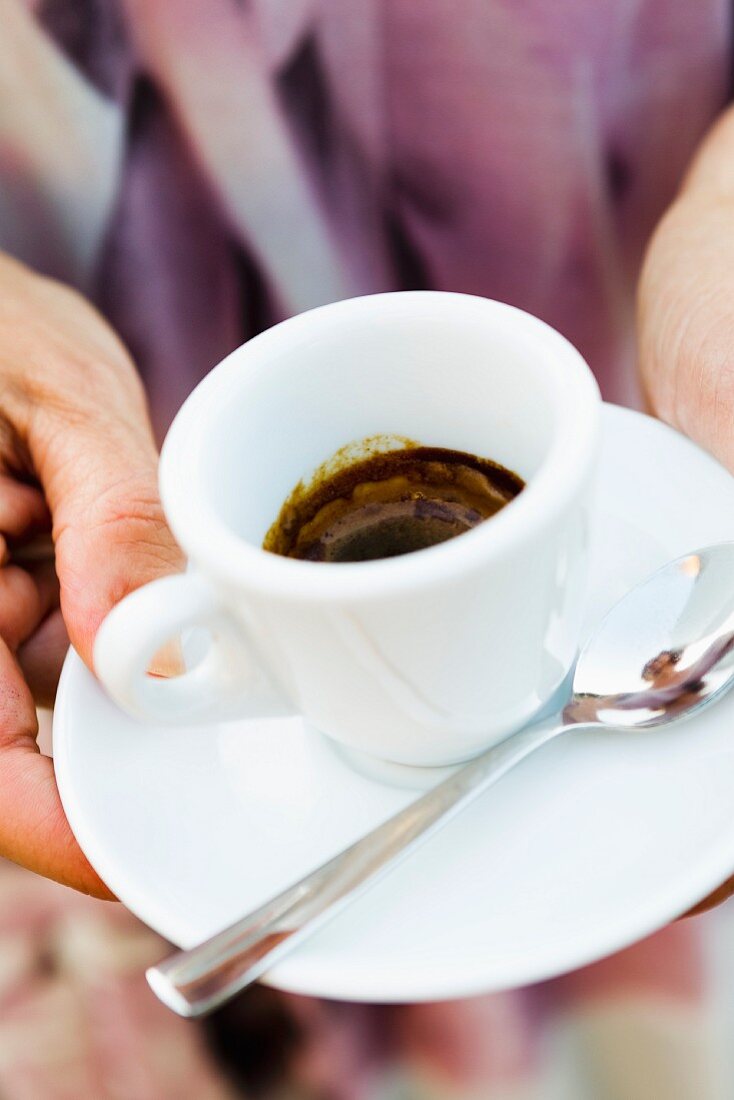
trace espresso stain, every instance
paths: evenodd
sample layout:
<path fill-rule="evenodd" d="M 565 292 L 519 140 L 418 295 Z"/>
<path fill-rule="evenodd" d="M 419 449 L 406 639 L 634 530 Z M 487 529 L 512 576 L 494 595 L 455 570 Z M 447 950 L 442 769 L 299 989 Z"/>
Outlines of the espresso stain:
<path fill-rule="evenodd" d="M 375 436 L 344 446 L 318 468 L 310 480 L 299 483 L 284 504 L 264 540 L 263 548 L 276 554 L 316 561 L 353 561 L 389 557 L 425 548 L 460 534 L 495 514 L 523 490 L 523 479 L 490 459 L 444 448 L 425 447 L 409 439 L 393 436 Z"/>

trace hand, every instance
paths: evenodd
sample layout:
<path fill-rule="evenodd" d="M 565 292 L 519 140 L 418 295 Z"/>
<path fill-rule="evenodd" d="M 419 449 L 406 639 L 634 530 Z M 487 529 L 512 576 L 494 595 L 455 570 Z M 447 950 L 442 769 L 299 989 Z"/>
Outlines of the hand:
<path fill-rule="evenodd" d="M 638 290 L 638 341 L 639 363 L 651 410 L 709 450 L 734 474 L 734 113 L 728 112 L 719 122 L 702 147 L 677 198 L 664 217 L 650 242 Z M 690 912 L 700 913 L 734 894 L 734 877 Z"/>
<path fill-rule="evenodd" d="M 111 896 L 75 843 L 60 803 L 51 761 L 38 753 L 35 703 L 51 702 L 68 638 L 91 669 L 93 640 L 100 622 L 115 603 L 142 583 L 181 567 L 180 554 L 163 519 L 156 484 L 157 455 L 142 387 L 126 350 L 98 313 L 77 293 L 0 254 L 0 854 L 44 875 L 101 897 Z M 24 544 L 51 530 L 57 563 L 22 564 Z"/>

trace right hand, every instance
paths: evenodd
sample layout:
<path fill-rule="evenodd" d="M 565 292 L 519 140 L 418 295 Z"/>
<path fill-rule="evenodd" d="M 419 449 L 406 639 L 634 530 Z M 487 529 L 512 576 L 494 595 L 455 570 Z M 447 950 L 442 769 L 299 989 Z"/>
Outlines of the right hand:
<path fill-rule="evenodd" d="M 122 597 L 145 582 L 181 568 L 182 558 L 162 515 L 157 488 L 157 453 L 141 384 L 127 351 L 100 315 L 77 292 L 37 274 L 0 253 L 0 854 L 37 872 L 100 897 L 111 896 L 78 847 L 61 808 L 51 761 L 38 752 L 35 704 L 51 702 L 68 638 L 91 669 L 94 636 L 105 615 Z M 13 562 L 13 549 L 51 530 L 57 563 L 22 566 Z"/>
<path fill-rule="evenodd" d="M 734 249 L 734 109 L 729 108 L 709 133 L 691 165 L 679 193 L 658 226 L 648 246 L 638 289 L 638 337 L 639 365 L 650 406 L 656 414 L 709 451 L 734 474 Z M 734 875 L 688 914 L 700 913 L 734 895 Z"/>

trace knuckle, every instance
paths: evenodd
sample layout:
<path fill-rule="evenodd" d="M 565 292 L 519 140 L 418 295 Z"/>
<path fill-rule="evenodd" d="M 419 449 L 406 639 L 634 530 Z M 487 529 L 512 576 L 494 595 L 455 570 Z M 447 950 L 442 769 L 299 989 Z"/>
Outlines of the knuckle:
<path fill-rule="evenodd" d="M 92 473 L 88 478 L 81 478 L 78 490 L 57 512 L 54 536 L 58 549 L 63 550 L 66 542 L 88 540 L 93 537 L 107 536 L 115 541 L 135 540 L 149 532 L 164 531 L 166 527 L 153 473 L 147 469 L 137 472 L 126 471 L 100 485 L 100 478 Z"/>
<path fill-rule="evenodd" d="M 164 525 L 162 509 L 153 471 L 146 469 L 143 471 L 123 474 L 119 480 L 108 484 L 104 490 L 95 497 L 90 514 L 90 525 L 99 528 L 122 526 L 131 526 Z"/>
<path fill-rule="evenodd" d="M 108 485 L 87 502 L 77 502 L 78 506 L 57 527 L 55 536 L 57 559 L 68 595 L 74 590 L 75 602 L 84 601 L 90 572 L 103 570 L 114 554 L 116 570 L 114 584 L 119 590 L 118 598 L 153 576 L 180 568 L 181 555 L 165 520 L 158 494 L 154 471 L 146 470 L 135 473 L 128 473 Z M 121 557 L 125 562 L 124 570 L 119 568 Z"/>

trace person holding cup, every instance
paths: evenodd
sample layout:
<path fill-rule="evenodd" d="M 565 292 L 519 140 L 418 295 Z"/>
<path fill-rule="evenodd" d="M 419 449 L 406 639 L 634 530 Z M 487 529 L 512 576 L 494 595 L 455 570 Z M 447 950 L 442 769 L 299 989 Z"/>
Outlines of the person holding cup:
<path fill-rule="evenodd" d="M 6 0 L 0 9 L 0 71 L 9 93 L 0 124 L 0 406 L 2 598 L 0 609 L 0 854 L 42 874 L 103 898 L 110 895 L 75 843 L 58 800 L 50 761 L 37 753 L 35 702 L 50 703 L 68 638 L 91 668 L 97 629 L 113 607 L 145 583 L 182 569 L 183 559 L 159 506 L 156 444 L 181 400 L 215 362 L 272 321 L 340 298 L 401 288 L 429 287 L 510 301 L 547 320 L 579 346 L 612 400 L 639 401 L 630 349 L 634 289 L 637 280 L 639 366 L 651 408 L 734 468 L 731 422 L 729 200 L 734 184 L 734 118 L 725 108 L 729 53 L 726 19 L 718 2 L 644 1 L 631 27 L 610 2 L 592 27 L 580 1 L 563 26 L 555 13 L 508 13 L 505 5 L 472 3 L 462 16 L 442 4 L 392 5 L 382 37 L 375 5 L 296 5 L 279 15 L 272 4 L 126 2 L 81 24 L 66 4 L 34 6 Z M 24 563 L 19 547 L 52 530 L 57 566 Z"/>
<path fill-rule="evenodd" d="M 381 233 L 356 241 L 340 236 L 337 210 L 330 224 L 316 189 L 306 186 L 297 150 L 259 62 L 240 92 L 259 104 L 258 123 L 274 158 L 268 204 L 254 185 L 242 187 L 242 206 L 231 209 L 238 169 L 216 161 L 216 130 L 199 149 L 207 175 L 216 178 L 232 229 L 193 171 L 186 150 L 198 147 L 198 103 L 192 86 L 184 96 L 173 45 L 195 27 L 197 5 L 130 5 L 123 25 L 130 44 L 180 113 L 184 134 L 154 143 L 136 169 L 148 210 L 158 164 L 176 165 L 179 189 L 185 178 L 194 223 L 170 203 L 157 223 L 158 248 L 137 219 L 128 187 L 113 201 L 111 185 L 83 173 L 84 162 L 113 173 L 114 119 L 103 115 L 98 95 L 67 69 L 61 50 L 73 48 L 63 21 L 42 27 L 15 1 L 4 7 L 3 61 L 10 80 L 12 50 L 24 49 L 32 64 L 14 79 L 28 81 L 29 111 L 38 124 L 17 130 L 6 120 L 5 148 L 26 149 L 27 195 L 31 195 L 32 152 L 45 103 L 34 74 L 45 72 L 78 137 L 76 198 L 67 210 L 57 187 L 25 204 L 69 229 L 78 220 L 95 241 L 38 233 L 40 218 L 19 218 L 22 176 L 9 180 L 10 160 L 3 159 L 3 193 L 13 205 L 0 208 L 0 241 L 18 238 L 17 259 L 5 254 L 0 263 L 0 334 L 3 430 L 2 534 L 11 545 L 53 525 L 61 606 L 50 567 L 21 568 L 8 554 L 2 575 L 6 588 L 3 661 L 8 703 L 0 778 L 3 803 L 0 852 L 55 878 L 103 895 L 107 892 L 79 852 L 62 816 L 49 763 L 35 754 L 33 698 L 50 701 L 67 636 L 90 665 L 96 631 L 112 606 L 142 583 L 182 567 L 182 557 L 161 513 L 156 478 L 156 451 L 144 394 L 129 351 L 81 293 L 19 263 L 23 259 L 94 294 L 128 338 L 148 382 L 159 433 L 186 389 L 244 334 L 226 242 L 231 232 L 243 239 L 261 269 L 260 322 L 334 298 L 394 287 L 415 249 L 406 238 L 389 264 L 389 242 Z M 651 403 L 664 417 L 733 465 L 727 421 L 726 202 L 734 122 L 725 114 L 703 145 L 650 246 L 638 293 L 640 365 Z M 542 269 L 537 253 L 532 287 L 516 250 L 527 248 L 529 218 L 541 212 L 527 183 L 525 228 L 513 228 L 499 256 L 452 269 L 454 250 L 465 248 L 460 230 L 441 253 L 429 225 L 440 225 L 439 215 L 401 198 L 402 232 L 421 242 L 441 285 L 502 297 L 542 314 L 566 331 L 597 368 L 605 394 L 619 399 L 633 395 L 621 314 L 622 268 L 615 289 L 601 290 L 607 262 L 597 264 L 591 235 L 573 244 L 592 277 L 577 285 Z M 610 179 L 606 211 L 640 210 L 621 237 L 632 261 L 666 199 L 673 199 L 678 174 L 723 98 L 725 52 L 697 86 L 685 127 L 677 126 L 661 180 L 645 174 L 645 148 L 638 147 L 639 177 L 623 202 L 619 166 Z M 258 50 L 275 51 L 283 68 L 307 33 L 306 24 L 277 28 L 263 10 L 245 19 L 221 4 L 220 20 L 188 55 L 196 65 L 230 32 L 236 56 L 258 58 Z M 690 35 L 708 44 L 715 61 L 719 29 L 713 6 L 701 5 L 670 43 L 670 66 L 698 63 L 686 53 Z M 500 233 L 500 219 L 489 216 L 493 189 L 501 185 L 489 162 L 476 200 L 464 186 L 460 206 L 475 219 L 466 231 L 481 241 Z M 118 77 L 138 89 L 138 109 L 153 121 L 168 111 L 117 59 Z M 191 263 L 168 265 L 173 240 L 191 250 Z M 250 164 L 257 135 L 241 135 L 240 164 Z M 298 233 L 286 243 L 285 215 L 298 218 Z M 438 12 L 425 18 L 424 33 L 441 30 Z M 177 284 L 177 299 L 164 308 L 158 296 Z M 130 284 L 130 264 L 149 274 Z M 466 164 L 481 151 L 473 146 L 462 151 Z M 47 153 L 63 161 L 64 150 L 52 144 Z M 489 7 L 484 17 L 488 34 L 495 18 Z M 370 146 L 354 115 L 355 134 Z M 253 292 L 244 296 L 253 322 Z M 324 25 L 338 31 L 336 11 Z M 95 204 L 82 199 L 95 190 Z"/>

